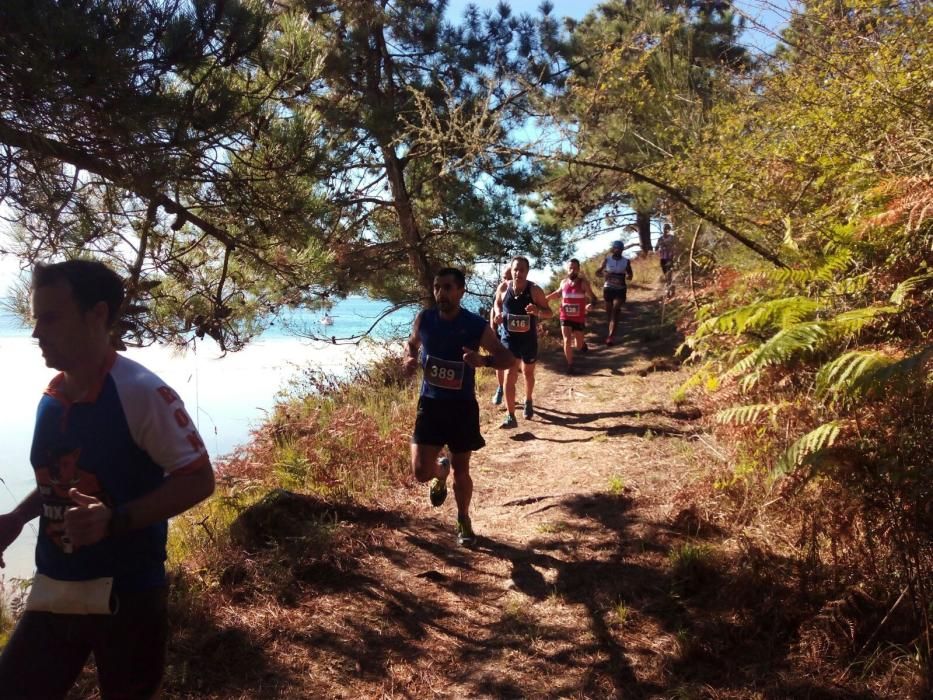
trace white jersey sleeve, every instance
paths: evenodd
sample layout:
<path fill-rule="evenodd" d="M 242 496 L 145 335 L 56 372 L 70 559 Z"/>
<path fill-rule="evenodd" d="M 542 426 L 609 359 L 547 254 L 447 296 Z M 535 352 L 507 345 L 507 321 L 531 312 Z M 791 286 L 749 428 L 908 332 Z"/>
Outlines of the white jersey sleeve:
<path fill-rule="evenodd" d="M 207 451 L 194 423 L 188 414 L 180 397 L 156 375 L 141 365 L 119 354 L 111 372 L 133 440 L 167 475 L 183 469 L 194 469 L 210 463 Z"/>

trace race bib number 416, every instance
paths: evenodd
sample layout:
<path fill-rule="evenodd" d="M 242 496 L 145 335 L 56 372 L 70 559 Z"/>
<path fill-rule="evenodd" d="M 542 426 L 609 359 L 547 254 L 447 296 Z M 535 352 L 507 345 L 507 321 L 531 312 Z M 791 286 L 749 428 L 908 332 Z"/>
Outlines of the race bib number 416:
<path fill-rule="evenodd" d="M 461 388 L 463 383 L 464 367 L 464 363 L 460 361 L 449 361 L 431 356 L 427 356 L 424 370 L 426 381 L 430 384 L 437 387 L 446 389 L 457 390 Z"/>
<path fill-rule="evenodd" d="M 524 333 L 530 331 L 531 327 L 531 317 L 528 315 L 523 315 L 509 314 L 507 322 L 507 328 L 509 332 L 516 333 Z"/>

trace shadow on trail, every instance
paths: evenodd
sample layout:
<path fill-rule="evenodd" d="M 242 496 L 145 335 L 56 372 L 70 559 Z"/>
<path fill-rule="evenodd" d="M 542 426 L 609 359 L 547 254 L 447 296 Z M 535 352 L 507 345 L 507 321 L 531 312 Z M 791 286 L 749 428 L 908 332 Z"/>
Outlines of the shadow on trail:
<path fill-rule="evenodd" d="M 585 337 L 590 350 L 586 354 L 575 353 L 576 376 L 586 376 L 605 372 L 619 376 L 634 372 L 665 371 L 676 369 L 676 363 L 672 364 L 669 360 L 678 346 L 683 342 L 684 336 L 670 323 L 661 324 L 660 305 L 656 298 L 628 300 L 622 309 L 617 327 L 614 345 L 606 345 L 604 341 L 608 333 L 608 318 L 603 305 L 589 316 Z M 556 330 L 555 341 L 558 347 L 552 352 L 541 353 L 538 363 L 560 374 L 565 371 L 565 361 L 560 347 L 561 341 L 560 330 Z M 652 361 L 648 369 L 632 370 L 632 364 Z"/>
<path fill-rule="evenodd" d="M 420 688 L 451 685 L 468 697 L 568 697 L 619 698 L 691 697 L 844 698 L 829 680 L 786 677 L 800 621 L 812 614 L 813 602 L 790 584 L 796 562 L 771 555 L 715 554 L 694 536 L 704 523 L 685 517 L 668 524 L 638 517 L 629 498 L 593 493 L 565 497 L 529 496 L 504 505 L 531 508 L 516 517 L 530 518 L 547 509 L 556 525 L 523 544 L 503 533 L 479 531 L 476 547 L 468 550 L 456 545 L 449 524 L 436 515 L 420 518 L 374 509 L 330 509 L 329 527 L 357 545 L 313 559 L 294 570 L 295 604 L 313 608 L 296 627 L 281 611 L 283 622 L 263 639 L 252 633 L 249 620 L 230 630 L 212 627 L 211 616 L 188 613 L 172 649 L 173 674 L 205 673 L 198 686 L 205 694 L 295 698 L 330 696 L 342 679 L 347 690 L 365 680 L 372 695 L 380 695 L 400 677 L 419 678 Z M 690 435 L 693 431 L 660 423 L 664 419 L 687 422 L 698 417 L 695 410 L 606 411 L 579 414 L 538 406 L 539 421 L 590 433 Z M 330 672 L 320 687 L 271 661 L 270 644 L 291 643 Z M 644 347 L 629 342 L 588 355 L 588 367 L 620 373 L 619 358 L 645 357 Z M 622 322 L 648 316 L 649 302 L 632 302 Z M 653 415 L 660 421 L 651 425 L 598 422 Z M 269 610 L 261 601 L 269 592 L 250 590 L 256 609 Z M 529 431 L 511 436 L 515 440 L 542 440 Z M 282 557 L 305 543 L 285 543 Z M 398 697 L 417 697 L 402 685 Z M 591 436 L 554 442 L 585 442 Z"/>

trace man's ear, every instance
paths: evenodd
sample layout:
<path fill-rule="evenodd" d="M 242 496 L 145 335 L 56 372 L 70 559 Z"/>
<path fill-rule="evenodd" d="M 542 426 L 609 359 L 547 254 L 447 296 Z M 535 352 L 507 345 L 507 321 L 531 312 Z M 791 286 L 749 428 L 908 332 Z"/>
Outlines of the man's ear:
<path fill-rule="evenodd" d="M 102 301 L 98 301 L 89 311 L 97 322 L 98 320 L 103 328 L 109 328 L 108 320 L 109 314 L 109 308 L 106 302 Z"/>

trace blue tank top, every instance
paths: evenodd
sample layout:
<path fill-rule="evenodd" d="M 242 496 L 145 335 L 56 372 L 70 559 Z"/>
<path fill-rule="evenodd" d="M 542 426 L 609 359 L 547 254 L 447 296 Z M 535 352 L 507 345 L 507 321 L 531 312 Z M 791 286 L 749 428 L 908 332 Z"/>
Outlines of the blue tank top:
<path fill-rule="evenodd" d="M 521 293 L 516 294 L 513 287 L 513 283 L 509 282 L 507 289 L 503 297 L 503 315 L 502 332 L 507 338 L 519 340 L 528 337 L 536 338 L 536 316 L 527 313 L 526 307 L 533 302 L 532 293 L 533 283 L 527 282 Z"/>
<path fill-rule="evenodd" d="M 430 308 L 422 313 L 418 331 L 421 342 L 421 352 L 420 361 L 424 372 L 420 396 L 437 399 L 454 400 L 475 399 L 475 370 L 463 361 L 463 346 L 477 351 L 480 346 L 480 340 L 487 326 L 487 320 L 462 308 L 453 320 L 442 319 L 437 308 Z"/>

